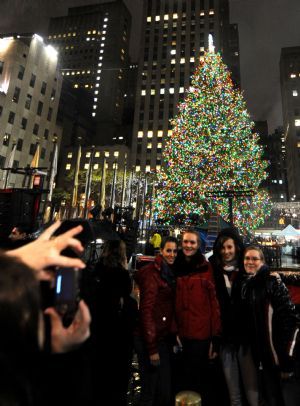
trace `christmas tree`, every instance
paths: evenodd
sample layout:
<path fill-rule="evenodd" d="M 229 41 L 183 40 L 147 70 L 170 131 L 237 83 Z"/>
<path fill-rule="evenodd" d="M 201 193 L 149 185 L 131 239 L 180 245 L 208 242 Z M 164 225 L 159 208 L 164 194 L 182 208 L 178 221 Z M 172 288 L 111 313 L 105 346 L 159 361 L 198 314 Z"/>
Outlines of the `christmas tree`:
<path fill-rule="evenodd" d="M 172 133 L 168 136 L 164 150 L 164 167 L 159 174 L 159 185 L 154 203 L 154 211 L 156 219 L 160 219 L 167 223 L 173 223 L 179 213 L 187 219 L 197 214 L 202 215 L 207 211 L 216 212 L 228 221 L 228 199 L 220 197 L 208 197 L 209 192 L 250 190 L 254 192 L 252 197 L 236 197 L 233 201 L 233 216 L 234 224 L 243 229 L 254 229 L 262 223 L 270 210 L 270 201 L 266 191 L 259 189 L 261 182 L 267 177 L 266 170 L 268 163 L 262 159 L 263 149 L 258 143 L 260 136 L 252 131 L 254 124 L 251 120 L 246 108 L 241 92 L 235 89 L 228 70 L 219 54 L 215 52 L 211 44 L 210 49 L 205 54 L 192 78 L 191 85 L 178 109 L 178 114 L 171 122 L 173 128 Z"/>

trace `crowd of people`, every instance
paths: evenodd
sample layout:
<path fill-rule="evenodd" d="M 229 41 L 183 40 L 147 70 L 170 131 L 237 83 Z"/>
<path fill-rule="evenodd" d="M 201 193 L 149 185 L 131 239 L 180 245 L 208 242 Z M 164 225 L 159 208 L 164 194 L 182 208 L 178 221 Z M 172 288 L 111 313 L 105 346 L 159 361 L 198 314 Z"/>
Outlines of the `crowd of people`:
<path fill-rule="evenodd" d="M 79 256 L 84 248 L 76 237 L 82 230 L 82 226 L 78 226 L 60 235 L 53 237 L 60 224 L 56 223 L 49 227 L 35 240 L 19 247 L 2 252 L 0 256 L 0 318 L 2 325 L 0 337 L 0 403 L 7 406 L 68 404 L 79 405 L 126 405 L 128 401 L 128 390 L 133 354 L 137 355 L 141 389 L 137 405 L 174 406 L 176 392 L 189 389 L 200 394 L 203 406 L 295 406 L 300 404 L 299 336 L 299 316 L 281 276 L 266 267 L 262 250 L 256 246 L 245 246 L 236 229 L 229 228 L 220 232 L 215 242 L 212 256 L 207 259 L 200 249 L 201 242 L 197 231 L 189 229 L 182 233 L 180 242 L 173 236 L 163 238 L 153 260 L 138 270 L 128 270 L 125 243 L 121 240 L 105 241 L 99 261 L 88 269 Z M 77 311 L 70 324 L 66 326 L 51 299 L 55 293 L 55 275 L 57 267 L 70 268 L 82 273 L 81 296 Z M 68 257 L 63 254 L 67 247 L 78 253 L 78 257 Z"/>

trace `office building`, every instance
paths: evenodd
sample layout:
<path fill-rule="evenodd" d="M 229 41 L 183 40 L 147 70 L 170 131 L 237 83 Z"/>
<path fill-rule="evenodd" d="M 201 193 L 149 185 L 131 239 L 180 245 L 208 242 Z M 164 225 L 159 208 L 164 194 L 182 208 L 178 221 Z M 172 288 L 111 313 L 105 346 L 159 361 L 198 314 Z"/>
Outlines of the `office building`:
<path fill-rule="evenodd" d="M 131 15 L 122 0 L 117 1 L 69 8 L 67 16 L 58 17 L 50 19 L 48 41 L 59 51 L 61 60 L 62 74 L 70 80 L 75 88 L 85 88 L 93 94 L 93 104 L 91 112 L 91 116 L 95 118 L 97 125 L 97 131 L 94 143 L 103 145 L 108 143 L 112 143 L 122 122 L 126 76 L 129 65 L 129 44 L 131 24 Z"/>
<path fill-rule="evenodd" d="M 13 146 L 16 145 L 13 168 L 26 168 L 31 162 L 39 143 L 40 152 L 39 167 L 45 168 L 44 171 L 50 171 L 54 138 L 59 144 L 61 137 L 61 129 L 56 123 L 56 119 L 61 89 L 62 79 L 59 69 L 57 52 L 50 46 L 45 44 L 42 38 L 37 35 L 23 35 L 0 37 L 0 168 L 8 165 Z M 8 180 L 6 171 L 1 171 L 1 187 L 19 187 L 26 186 L 23 175 L 10 173 Z"/>
<path fill-rule="evenodd" d="M 190 86 L 190 79 L 200 58 L 204 56 L 204 52 L 208 47 L 208 35 L 213 34 L 215 48 L 222 53 L 225 63 L 229 63 L 234 59 L 236 82 L 239 83 L 238 65 L 236 61 L 239 57 L 238 52 L 238 42 L 236 41 L 237 29 L 230 28 L 228 0 L 149 0 L 145 2 L 143 19 L 144 23 L 139 66 L 133 135 L 132 158 L 132 164 L 136 167 L 136 171 L 148 171 L 154 169 L 159 170 L 162 164 L 162 157 L 165 138 L 171 130 L 170 119 L 176 115 L 178 103 L 183 99 L 185 89 Z M 230 57 L 230 52 L 237 53 Z"/>
<path fill-rule="evenodd" d="M 282 101 L 283 115 L 284 133 L 286 148 L 286 158 L 288 185 L 288 200 L 300 200 L 300 46 L 296 47 L 282 48 L 280 60 L 280 74 Z"/>

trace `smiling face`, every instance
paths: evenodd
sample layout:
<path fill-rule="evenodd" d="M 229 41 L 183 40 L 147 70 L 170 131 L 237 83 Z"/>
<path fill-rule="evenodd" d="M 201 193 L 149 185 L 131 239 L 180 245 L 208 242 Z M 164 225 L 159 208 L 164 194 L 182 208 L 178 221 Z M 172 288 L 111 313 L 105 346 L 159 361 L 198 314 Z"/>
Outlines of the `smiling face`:
<path fill-rule="evenodd" d="M 166 242 L 166 243 L 163 248 L 161 248 L 160 252 L 163 258 L 167 263 L 169 265 L 173 265 L 176 257 L 177 255 L 177 244 L 174 242 Z"/>
<path fill-rule="evenodd" d="M 236 247 L 233 239 L 229 238 L 230 239 L 225 240 L 222 246 L 221 251 L 222 262 L 225 263 L 225 264 L 234 260 L 236 256 Z"/>
<path fill-rule="evenodd" d="M 196 254 L 200 246 L 200 244 L 199 239 L 195 233 L 187 232 L 186 231 L 183 235 L 182 244 L 182 250 L 186 258 L 187 259 L 191 257 Z"/>
<path fill-rule="evenodd" d="M 256 274 L 259 270 L 264 264 L 264 259 L 263 261 L 262 255 L 259 250 L 253 249 L 249 249 L 251 250 L 246 250 L 244 256 L 244 267 L 247 274 L 252 274 L 252 275 Z"/>

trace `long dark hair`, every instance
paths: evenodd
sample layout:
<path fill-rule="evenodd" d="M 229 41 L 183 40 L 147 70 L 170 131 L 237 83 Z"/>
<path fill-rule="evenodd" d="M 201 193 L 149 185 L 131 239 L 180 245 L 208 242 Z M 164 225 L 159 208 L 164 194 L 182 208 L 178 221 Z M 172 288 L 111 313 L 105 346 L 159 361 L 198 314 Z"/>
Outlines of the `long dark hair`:
<path fill-rule="evenodd" d="M 0 322 L 1 326 L 0 343 L 0 352 L 8 355 L 10 354 L 15 356 L 18 354 L 21 356 L 28 355 L 39 350 L 38 340 L 39 318 L 41 317 L 39 285 L 33 270 L 28 267 L 14 258 L 5 256 L 0 254 Z"/>
<path fill-rule="evenodd" d="M 240 236 L 235 228 L 229 228 L 221 231 L 217 237 L 214 244 L 213 251 L 214 259 L 216 263 L 217 266 L 221 267 L 224 265 L 223 262 L 221 252 L 223 245 L 227 240 L 232 239 L 234 243 L 236 252 L 236 254 L 235 258 L 239 266 L 242 266 L 243 260 L 243 256 L 244 246 L 242 240 Z"/>
<path fill-rule="evenodd" d="M 117 267 L 122 266 L 123 268 L 127 268 L 126 247 L 124 241 L 120 240 L 115 240 L 111 241 L 106 241 L 104 244 L 101 256 L 100 258 L 104 266 L 111 267 Z"/>

